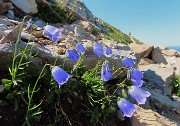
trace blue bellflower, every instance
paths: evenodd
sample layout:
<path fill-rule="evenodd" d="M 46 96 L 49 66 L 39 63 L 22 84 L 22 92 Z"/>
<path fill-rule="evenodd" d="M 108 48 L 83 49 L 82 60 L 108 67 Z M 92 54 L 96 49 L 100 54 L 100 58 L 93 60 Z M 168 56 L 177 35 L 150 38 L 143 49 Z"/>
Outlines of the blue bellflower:
<path fill-rule="evenodd" d="M 79 55 L 84 53 L 85 51 L 85 50 L 84 46 L 80 43 L 79 42 L 76 46 L 76 50 L 77 50 Z"/>
<path fill-rule="evenodd" d="M 71 76 L 72 78 L 72 76 L 68 74 L 68 73 L 58 66 L 54 66 L 56 67 L 53 67 L 51 72 L 53 77 L 56 81 L 58 84 L 60 89 L 60 86 L 66 83 Z"/>
<path fill-rule="evenodd" d="M 111 73 L 110 74 L 110 69 L 107 61 L 104 61 L 106 62 L 102 65 L 101 74 L 101 78 L 103 81 L 107 81 L 113 77 Z"/>
<path fill-rule="evenodd" d="M 133 113 L 137 110 L 136 106 L 125 99 L 123 98 L 121 98 L 120 101 L 117 102 L 118 106 L 122 112 L 123 112 L 124 116 L 128 117 L 132 117 Z"/>
<path fill-rule="evenodd" d="M 79 54 L 72 50 L 67 50 L 67 54 L 71 61 L 76 62 L 79 58 L 80 57 Z"/>
<path fill-rule="evenodd" d="M 53 40 L 55 42 L 57 42 L 59 39 L 61 35 L 61 30 L 60 29 L 50 25 L 46 25 L 44 29 L 43 33 Z"/>
<path fill-rule="evenodd" d="M 27 29 L 25 30 L 29 32 L 32 31 L 33 26 L 32 23 L 32 19 L 30 19 L 27 23 L 27 25 L 25 29 Z"/>
<path fill-rule="evenodd" d="M 131 77 L 135 80 L 141 80 L 143 77 L 143 72 L 142 72 L 137 69 L 132 69 L 132 73 Z"/>
<path fill-rule="evenodd" d="M 133 67 L 135 63 L 134 64 L 134 60 L 133 62 L 132 59 L 127 57 L 125 58 L 124 58 L 122 62 L 123 62 L 123 64 L 127 67 Z"/>
<path fill-rule="evenodd" d="M 102 57 L 104 55 L 103 52 L 103 45 L 102 47 L 101 43 L 97 42 L 94 44 L 94 48 L 93 52 L 100 57 Z"/>
<path fill-rule="evenodd" d="M 141 104 L 145 104 L 146 100 L 146 97 L 149 97 L 151 94 L 149 92 L 142 89 L 136 86 L 134 86 L 130 87 L 130 89 L 128 91 L 132 98 L 133 98 L 137 101 L 138 105 Z"/>
<path fill-rule="evenodd" d="M 132 82 L 135 86 L 140 87 L 141 87 L 144 81 L 142 80 L 137 80 L 131 79 Z"/>
<path fill-rule="evenodd" d="M 109 47 L 107 47 L 105 51 L 107 55 L 113 54 L 112 53 L 112 49 Z"/>
<path fill-rule="evenodd" d="M 132 81 L 135 86 L 141 87 L 143 83 L 143 79 L 142 81 L 143 76 L 143 72 L 142 72 L 137 69 L 132 69 L 131 78 Z"/>

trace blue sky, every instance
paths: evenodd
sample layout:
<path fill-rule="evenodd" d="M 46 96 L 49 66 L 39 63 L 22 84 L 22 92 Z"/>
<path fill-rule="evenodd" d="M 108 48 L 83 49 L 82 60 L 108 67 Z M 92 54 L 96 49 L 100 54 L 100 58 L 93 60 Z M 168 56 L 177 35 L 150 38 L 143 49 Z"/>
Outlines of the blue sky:
<path fill-rule="evenodd" d="M 127 34 L 131 31 L 132 35 L 145 43 L 150 44 L 160 45 L 167 46 L 180 46 L 180 0 L 81 0 L 84 2 L 94 15 L 100 18 L 119 29 L 122 31 Z"/>

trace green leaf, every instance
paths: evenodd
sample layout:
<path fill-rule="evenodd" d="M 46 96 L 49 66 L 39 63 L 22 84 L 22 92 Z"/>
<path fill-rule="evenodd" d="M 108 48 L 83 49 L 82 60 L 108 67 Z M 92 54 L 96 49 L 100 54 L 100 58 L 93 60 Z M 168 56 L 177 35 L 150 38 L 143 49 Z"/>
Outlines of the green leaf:
<path fill-rule="evenodd" d="M 39 107 L 42 103 L 41 101 L 38 105 L 35 105 L 31 108 L 28 110 L 33 110 Z"/>
<path fill-rule="evenodd" d="M 2 79 L 3 84 L 12 84 L 12 80 L 4 79 Z"/>
<path fill-rule="evenodd" d="M 101 107 L 102 111 L 103 109 L 104 111 L 105 105 L 104 103 Z"/>
<path fill-rule="evenodd" d="M 6 97 L 6 99 L 13 99 L 15 95 L 14 93 L 9 93 Z"/>
<path fill-rule="evenodd" d="M 40 111 L 33 113 L 32 116 L 36 116 L 41 114 L 43 111 Z"/>
<path fill-rule="evenodd" d="M 14 111 L 17 111 L 18 107 L 19 108 L 18 104 L 18 100 L 16 98 L 15 100 L 14 107 L 15 105 Z"/>
<path fill-rule="evenodd" d="M 125 89 L 122 89 L 122 94 L 124 98 L 127 98 L 127 93 Z"/>
<path fill-rule="evenodd" d="M 28 87 L 28 99 L 30 100 L 31 99 L 30 96 L 30 84 Z"/>

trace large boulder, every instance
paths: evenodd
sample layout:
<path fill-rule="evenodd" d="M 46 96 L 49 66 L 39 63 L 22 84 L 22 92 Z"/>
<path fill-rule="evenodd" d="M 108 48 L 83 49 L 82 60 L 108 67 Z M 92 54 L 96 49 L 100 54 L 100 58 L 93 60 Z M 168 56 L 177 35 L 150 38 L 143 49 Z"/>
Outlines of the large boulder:
<path fill-rule="evenodd" d="M 132 50 L 136 53 L 140 54 L 141 58 L 147 58 L 151 55 L 150 54 L 152 51 L 154 47 L 154 46 L 149 45 L 145 44 L 139 45 L 141 44 L 131 43 L 129 45 Z"/>
<path fill-rule="evenodd" d="M 150 60 L 152 59 L 145 58 L 141 58 L 141 60 L 139 64 L 137 65 L 145 65 L 154 64 L 154 61 Z"/>
<path fill-rule="evenodd" d="M 35 0 L 10 0 L 15 6 L 24 12 L 28 14 L 34 14 L 38 13 L 37 5 Z"/>
<path fill-rule="evenodd" d="M 176 124 L 179 125 L 180 125 L 180 101 L 176 101 L 170 96 L 165 96 L 163 92 L 159 89 L 156 88 L 158 87 L 153 87 L 153 88 L 148 85 L 149 86 L 145 86 L 147 87 L 143 89 L 151 93 L 150 99 L 149 97 L 146 102 L 149 103 L 150 107 L 148 107 L 155 111 L 159 113 L 165 117 L 166 117 L 178 123 Z"/>
<path fill-rule="evenodd" d="M 148 65 L 145 65 L 139 66 L 139 69 L 144 72 L 144 79 L 148 81 L 148 83 L 153 85 L 154 83 L 154 86 L 159 88 L 163 91 L 164 95 L 170 95 L 172 91 L 172 87 L 170 86 L 171 80 L 171 78 L 175 77 L 174 71 L 173 67 L 166 68 L 162 68 L 159 64 L 152 64 Z"/>
<path fill-rule="evenodd" d="M 92 13 L 86 6 L 83 2 L 71 0 L 61 0 L 61 2 L 60 0 L 61 4 L 65 5 L 66 7 L 74 11 L 79 18 L 79 19 L 86 20 L 91 21 L 89 22 L 94 22 L 95 21 L 94 16 Z"/>
<path fill-rule="evenodd" d="M 170 49 L 172 50 L 166 49 L 168 48 L 159 47 L 155 47 L 152 53 L 152 60 L 156 62 L 157 63 L 162 63 L 166 65 L 167 63 L 168 65 L 167 58 L 168 57 L 178 56 L 178 53 L 174 50 Z"/>
<path fill-rule="evenodd" d="M 154 126 L 177 126 L 177 123 L 174 122 L 168 119 L 156 112 L 150 109 L 145 109 L 141 107 L 137 106 L 138 110 L 137 110 L 135 114 L 134 112 L 133 118 L 131 120 L 132 126 L 151 126 L 149 125 Z"/>

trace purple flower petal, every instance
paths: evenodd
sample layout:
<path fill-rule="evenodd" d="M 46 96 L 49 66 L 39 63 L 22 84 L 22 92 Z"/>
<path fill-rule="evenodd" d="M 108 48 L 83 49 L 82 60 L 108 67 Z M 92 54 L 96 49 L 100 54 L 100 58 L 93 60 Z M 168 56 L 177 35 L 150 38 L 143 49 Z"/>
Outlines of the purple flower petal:
<path fill-rule="evenodd" d="M 84 46 L 80 43 L 79 42 L 76 46 L 76 50 L 77 50 L 79 54 L 82 54 L 86 51 L 85 50 Z"/>
<path fill-rule="evenodd" d="M 131 79 L 134 85 L 138 87 L 141 87 L 144 81 L 142 80 L 137 80 Z"/>
<path fill-rule="evenodd" d="M 68 73 L 58 66 L 54 66 L 56 67 L 53 67 L 51 72 L 53 77 L 56 81 L 58 84 L 60 89 L 60 86 L 67 82 L 70 77 L 72 77 L 72 76 L 68 74 Z"/>
<path fill-rule="evenodd" d="M 79 58 L 80 57 L 79 54 L 72 50 L 67 50 L 67 54 L 70 59 L 74 62 L 76 62 Z"/>
<path fill-rule="evenodd" d="M 106 50 L 105 50 L 107 55 L 113 54 L 112 53 L 112 49 L 109 47 L 107 47 Z"/>
<path fill-rule="evenodd" d="M 102 65 L 101 74 L 101 78 L 103 81 L 107 81 L 113 77 L 111 73 L 110 74 L 110 69 L 108 63 L 106 62 Z"/>
<path fill-rule="evenodd" d="M 59 39 L 61 35 L 61 30 L 60 29 L 50 25 L 46 25 L 43 32 L 44 32 L 44 34 L 48 36 L 50 38 L 55 42 L 57 42 Z"/>
<path fill-rule="evenodd" d="M 142 72 L 137 69 L 133 69 L 132 72 L 132 76 L 131 74 L 132 79 L 137 80 L 141 80 L 143 77 L 143 72 Z"/>
<path fill-rule="evenodd" d="M 127 67 L 133 67 L 134 63 L 135 64 L 132 60 L 132 59 L 127 57 L 125 58 L 124 58 L 122 62 L 123 62 L 123 64 Z"/>
<path fill-rule="evenodd" d="M 118 106 L 122 112 L 123 112 L 124 116 L 128 117 L 132 117 L 133 113 L 137 110 L 136 106 L 125 99 L 123 98 L 121 98 L 119 102 L 118 100 L 118 104 L 117 102 Z"/>
<path fill-rule="evenodd" d="M 33 27 L 32 23 L 32 19 L 30 19 L 27 23 L 27 25 L 25 29 L 27 30 L 25 31 L 31 31 L 32 29 L 32 25 Z"/>
<path fill-rule="evenodd" d="M 103 45 L 102 47 L 101 43 L 97 42 L 94 44 L 94 48 L 93 52 L 100 57 L 102 57 L 104 55 L 103 52 Z"/>
<path fill-rule="evenodd" d="M 138 104 L 145 104 L 146 100 L 146 97 L 149 97 L 151 94 L 149 92 L 142 89 L 136 86 L 132 86 L 128 91 L 129 91 L 129 93 L 131 96 L 132 97 L 136 100 Z"/>
<path fill-rule="evenodd" d="M 131 71 L 129 69 L 127 72 L 127 79 L 130 80 L 131 80 Z"/>

